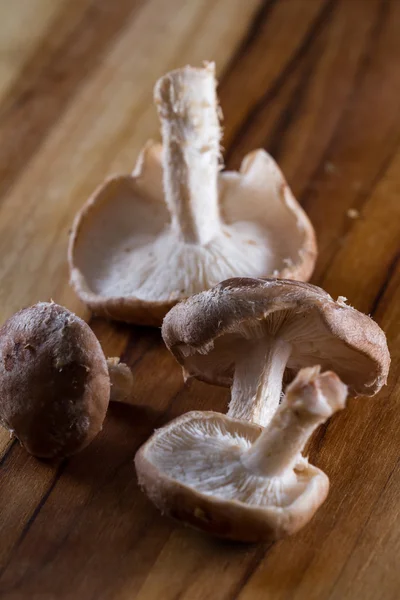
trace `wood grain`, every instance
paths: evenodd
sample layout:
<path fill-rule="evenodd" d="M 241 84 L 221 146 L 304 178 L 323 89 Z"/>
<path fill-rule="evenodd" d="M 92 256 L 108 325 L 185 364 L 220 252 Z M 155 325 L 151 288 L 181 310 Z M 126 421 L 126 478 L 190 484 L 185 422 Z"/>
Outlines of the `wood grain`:
<path fill-rule="evenodd" d="M 49 297 L 90 318 L 69 287 L 65 256 L 68 233 L 74 213 L 97 184 L 110 172 L 129 172 L 145 139 L 158 136 L 156 115 L 151 103 L 153 82 L 164 72 L 181 64 L 215 58 L 220 79 L 219 92 L 224 113 L 227 165 L 236 167 L 244 153 L 259 145 L 271 151 L 283 168 L 289 182 L 316 226 L 320 253 L 314 280 L 334 295 L 346 295 L 352 305 L 372 315 L 386 331 L 393 359 L 388 386 L 374 399 L 350 400 L 348 408 L 319 430 L 310 449 L 311 460 L 329 474 L 332 488 L 328 499 L 311 523 L 294 537 L 266 547 L 226 544 L 186 529 L 160 516 L 138 488 L 133 463 L 134 453 L 156 427 L 192 408 L 226 410 L 228 392 L 195 381 L 184 386 L 180 370 L 164 347 L 157 329 L 133 327 L 92 319 L 91 323 L 107 355 L 120 355 L 133 369 L 135 384 L 131 406 L 111 406 L 103 432 L 82 454 L 55 465 L 30 458 L 5 431 L 0 431 L 0 598 L 7 600 L 174 600 L 234 600 L 397 600 L 399 596 L 400 390 L 400 91 L 400 3 L 396 0 L 167 0 L 69 0 L 18 0 L 0 6 L 1 47 L 0 74 L 0 321 L 20 307 Z"/>

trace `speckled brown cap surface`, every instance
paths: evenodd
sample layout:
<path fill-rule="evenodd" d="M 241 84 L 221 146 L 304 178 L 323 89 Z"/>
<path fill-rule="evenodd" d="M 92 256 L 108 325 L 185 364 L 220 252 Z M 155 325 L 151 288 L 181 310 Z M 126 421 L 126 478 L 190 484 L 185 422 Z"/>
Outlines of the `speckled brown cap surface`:
<path fill-rule="evenodd" d="M 5 322 L 0 331 L 0 423 L 16 435 L 28 452 L 39 457 L 55 457 L 66 456 L 77 452 L 87 445 L 101 429 L 108 405 L 110 393 L 110 383 L 106 360 L 96 336 L 85 322 L 63 307 L 53 303 L 40 303 L 18 312 Z"/>
<path fill-rule="evenodd" d="M 323 370 L 332 368 L 348 386 L 351 394 L 372 396 L 386 383 L 390 362 L 390 358 L 384 332 L 370 317 L 345 304 L 343 300 L 334 301 L 327 292 L 310 284 L 290 280 L 235 278 L 224 281 L 211 289 L 191 297 L 175 306 L 165 317 L 162 328 L 163 340 L 188 374 L 210 383 L 228 386 L 232 384 L 235 359 L 238 353 L 245 353 L 247 344 L 251 343 L 252 328 L 255 336 L 264 335 L 263 326 L 271 322 L 272 334 L 286 336 L 288 341 L 293 344 L 293 353 L 288 363 L 288 368 L 297 371 L 302 367 L 320 364 Z M 290 330 L 286 331 L 282 324 L 286 318 L 290 318 L 292 325 Z"/>

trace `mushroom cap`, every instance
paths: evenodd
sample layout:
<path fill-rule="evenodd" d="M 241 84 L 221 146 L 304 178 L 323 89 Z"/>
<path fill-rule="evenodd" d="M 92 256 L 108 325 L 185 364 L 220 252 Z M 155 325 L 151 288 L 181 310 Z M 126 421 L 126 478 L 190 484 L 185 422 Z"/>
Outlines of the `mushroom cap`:
<path fill-rule="evenodd" d="M 343 300 L 334 301 L 330 295 L 319 287 L 299 281 L 268 279 L 233 278 L 222 282 L 213 288 L 193 296 L 173 307 L 163 320 L 162 335 L 168 348 L 183 367 L 186 374 L 212 384 L 232 386 L 235 362 L 249 350 L 254 341 L 264 337 L 278 337 L 292 344 L 292 352 L 287 365 L 288 371 L 296 372 L 305 367 L 319 363 L 323 370 L 333 370 L 348 387 L 350 394 L 372 396 L 386 383 L 390 362 L 390 357 L 384 332 L 370 317 L 345 304 Z"/>
<path fill-rule="evenodd" d="M 81 319 L 63 307 L 53 303 L 38 303 L 15 314 L 4 323 L 0 330 L 0 423 L 14 434 L 30 454 L 45 458 L 69 456 L 83 449 L 101 430 L 109 402 L 110 382 L 106 360 L 98 340 L 88 325 Z"/>
<path fill-rule="evenodd" d="M 292 277 L 301 280 L 308 280 L 313 270 L 317 253 L 314 231 L 308 218 L 293 196 L 274 160 L 263 150 L 257 150 L 244 157 L 239 173 L 227 171 L 219 173 L 219 201 L 222 224 L 221 235 L 204 246 L 186 244 L 178 239 L 170 226 L 171 217 L 165 201 L 163 187 L 162 148 L 160 144 L 148 143 L 142 151 L 132 175 L 113 176 L 97 189 L 76 217 L 73 225 L 69 248 L 70 281 L 77 294 L 96 314 L 124 321 L 150 325 L 160 325 L 163 317 L 173 305 L 182 299 L 235 275 Z"/>
<path fill-rule="evenodd" d="M 135 462 L 139 483 L 154 504 L 160 509 L 162 513 L 220 537 L 247 542 L 257 542 L 275 540 L 294 533 L 306 524 L 326 498 L 329 488 L 329 479 L 324 473 L 301 457 L 295 471 L 295 482 L 291 479 L 279 481 L 249 472 L 241 461 L 240 456 L 257 438 L 263 429 L 259 426 L 228 417 L 219 413 L 194 411 L 182 416 L 156 432 L 142 447 L 136 455 Z"/>

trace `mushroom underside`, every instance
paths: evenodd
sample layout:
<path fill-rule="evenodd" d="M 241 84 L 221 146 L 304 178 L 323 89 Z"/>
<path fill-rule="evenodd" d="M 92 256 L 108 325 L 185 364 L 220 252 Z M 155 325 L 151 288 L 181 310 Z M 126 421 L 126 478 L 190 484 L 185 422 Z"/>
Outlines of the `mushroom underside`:
<path fill-rule="evenodd" d="M 255 322 L 247 321 L 234 324 L 231 331 L 224 332 L 206 347 L 196 348 L 182 344 L 177 349 L 187 375 L 196 377 L 207 382 L 228 386 L 233 385 L 235 372 L 240 371 L 240 378 L 235 378 L 238 393 L 254 393 L 258 385 L 266 355 L 271 352 L 271 346 L 279 341 L 290 345 L 290 354 L 286 364 L 285 379 L 289 380 L 302 368 L 318 364 L 322 370 L 333 370 L 350 389 L 355 394 L 368 394 L 368 388 L 375 383 L 377 376 L 377 364 L 371 357 L 332 334 L 318 310 L 312 308 L 302 315 L 298 308 L 291 310 L 270 312 L 264 319 Z"/>
<path fill-rule="evenodd" d="M 313 476 L 319 471 L 300 456 L 294 472 L 288 474 L 288 477 L 270 478 L 251 473 L 242 463 L 241 456 L 254 442 L 260 433 L 259 427 L 222 416 L 217 413 L 194 413 L 182 423 L 179 419 L 174 426 L 170 427 L 167 434 L 156 436 L 144 455 L 165 477 L 175 481 L 203 495 L 234 502 L 257 508 L 280 509 L 289 507 L 305 493 Z"/>
<path fill-rule="evenodd" d="M 72 282 L 86 294 L 86 300 L 103 298 L 105 301 L 121 297 L 153 302 L 171 301 L 206 289 L 229 277 L 244 274 L 252 276 L 280 275 L 283 271 L 289 272 L 304 261 L 305 241 L 308 235 L 301 220 L 291 207 L 288 187 L 272 178 L 269 190 L 252 184 L 247 173 L 224 172 L 219 175 L 221 214 L 222 221 L 219 234 L 205 245 L 191 244 L 182 241 L 171 226 L 170 217 L 161 188 L 148 181 L 152 176 L 162 180 L 161 159 L 159 155 L 159 162 L 141 177 L 122 177 L 109 181 L 86 208 L 80 219 L 72 250 Z"/>

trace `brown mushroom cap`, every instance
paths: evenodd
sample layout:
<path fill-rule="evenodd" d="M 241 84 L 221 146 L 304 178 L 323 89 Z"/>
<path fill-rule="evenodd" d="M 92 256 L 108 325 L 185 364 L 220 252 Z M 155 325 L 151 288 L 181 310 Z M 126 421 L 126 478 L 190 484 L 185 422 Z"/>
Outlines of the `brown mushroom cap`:
<path fill-rule="evenodd" d="M 220 132 L 213 65 L 200 69 L 186 67 L 168 74 L 156 84 L 155 97 L 162 123 L 163 145 L 148 143 L 142 151 L 132 175 L 113 176 L 97 189 L 75 219 L 69 245 L 69 259 L 71 283 L 79 296 L 96 314 L 138 324 L 160 325 L 165 314 L 178 301 L 233 276 L 277 276 L 308 280 L 313 270 L 317 253 L 314 231 L 308 218 L 293 196 L 278 166 L 264 150 L 255 150 L 244 158 L 239 172 L 220 172 L 219 151 Z M 196 227 L 202 231 L 193 234 Z"/>
<path fill-rule="evenodd" d="M 15 314 L 0 328 L 0 423 L 15 435 L 28 452 L 36 456 L 45 458 L 68 456 L 81 450 L 95 437 L 102 427 L 110 398 L 110 380 L 106 361 L 99 342 L 89 326 L 81 319 L 63 307 L 53 303 L 38 303 Z"/>
<path fill-rule="evenodd" d="M 347 384 L 351 394 L 372 396 L 386 383 L 390 362 L 385 334 L 371 318 L 349 306 L 341 299 L 335 302 L 327 292 L 310 284 L 289 280 L 234 278 L 224 281 L 211 289 L 191 297 L 175 306 L 165 317 L 162 328 L 163 339 L 187 374 L 209 383 L 226 386 L 232 386 L 235 363 L 248 353 L 255 341 L 265 336 L 278 338 L 291 344 L 292 349 L 287 368 L 295 372 L 304 367 L 319 363 L 323 370 L 331 369 Z"/>
<path fill-rule="evenodd" d="M 329 480 L 323 472 L 311 465 L 301 454 L 304 444 L 316 427 L 334 412 L 344 407 L 347 390 L 334 373 L 321 373 L 317 367 L 302 370 L 288 389 L 287 395 L 268 427 L 264 428 L 216 413 L 195 411 L 186 414 L 154 433 L 136 455 L 135 462 L 139 482 L 152 502 L 165 514 L 200 529 L 218 536 L 241 541 L 264 541 L 273 540 L 295 533 L 308 522 L 325 499 L 329 488 Z"/>

